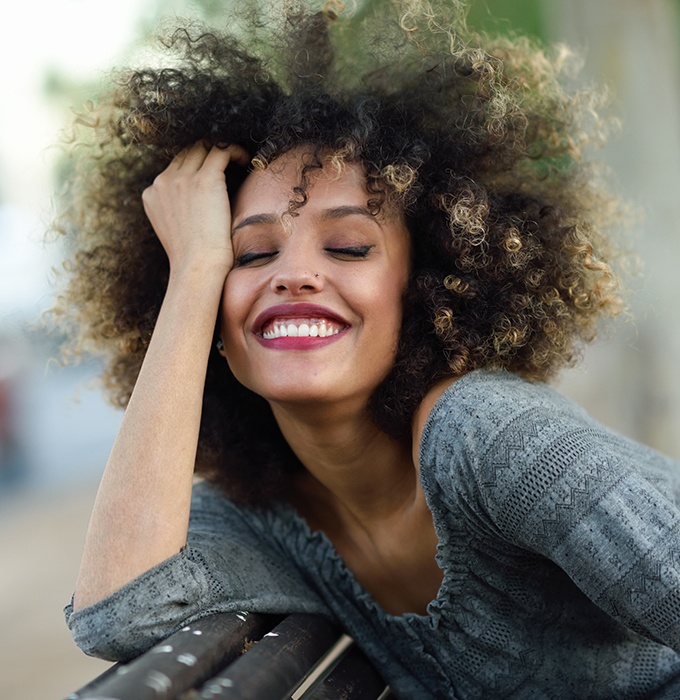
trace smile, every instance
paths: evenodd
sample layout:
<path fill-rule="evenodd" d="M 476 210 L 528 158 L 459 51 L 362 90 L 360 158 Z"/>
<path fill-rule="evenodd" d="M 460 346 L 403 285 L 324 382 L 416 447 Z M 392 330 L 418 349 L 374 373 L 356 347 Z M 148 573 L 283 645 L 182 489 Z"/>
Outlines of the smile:
<path fill-rule="evenodd" d="M 253 325 L 254 336 L 262 346 L 273 350 L 311 350 L 331 344 L 345 336 L 352 324 L 330 308 L 306 302 L 280 304 L 270 307 L 258 315 Z"/>
<path fill-rule="evenodd" d="M 262 337 L 266 339 L 271 339 L 287 337 L 316 337 L 323 338 L 338 334 L 343 328 L 338 322 L 327 319 L 306 318 L 304 319 L 276 319 L 266 325 L 262 332 Z"/>

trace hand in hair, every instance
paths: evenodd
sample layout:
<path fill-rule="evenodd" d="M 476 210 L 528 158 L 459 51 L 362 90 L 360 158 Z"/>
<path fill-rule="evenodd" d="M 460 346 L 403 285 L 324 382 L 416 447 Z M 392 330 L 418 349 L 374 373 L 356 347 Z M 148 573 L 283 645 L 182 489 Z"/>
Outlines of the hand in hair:
<path fill-rule="evenodd" d="M 169 259 L 171 271 L 175 272 L 187 266 L 209 263 L 223 266 L 226 274 L 233 266 L 233 254 L 230 237 L 231 223 L 231 212 L 225 181 L 225 169 L 232 160 L 245 166 L 249 159 L 245 149 L 234 144 L 224 148 L 216 146 L 209 148 L 202 142 L 198 142 L 179 152 L 165 170 L 156 177 L 152 185 L 145 189 L 142 196 L 145 211 Z"/>

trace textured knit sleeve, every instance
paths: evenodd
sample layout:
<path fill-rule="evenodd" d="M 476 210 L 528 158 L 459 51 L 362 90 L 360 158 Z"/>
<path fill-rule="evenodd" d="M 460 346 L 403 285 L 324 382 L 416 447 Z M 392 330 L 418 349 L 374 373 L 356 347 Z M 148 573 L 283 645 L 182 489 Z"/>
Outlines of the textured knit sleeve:
<path fill-rule="evenodd" d="M 99 602 L 75 612 L 70 604 L 65 611 L 67 623 L 77 644 L 88 654 L 114 661 L 132 659 L 188 623 L 213 612 L 230 612 L 244 610 L 251 612 L 286 613 L 297 612 L 329 614 L 316 596 L 303 581 L 284 553 L 266 534 L 264 520 L 251 511 L 236 507 L 206 483 L 194 486 L 190 526 L 187 545 L 182 551 L 148 571 Z"/>
<path fill-rule="evenodd" d="M 470 381 L 453 391 L 438 409 L 431 442 L 438 465 L 438 480 L 450 498 L 463 499 L 476 527 L 486 530 L 488 536 L 546 557 L 558 565 L 594 603 L 628 628 L 680 652 L 680 464 L 606 429 L 548 388 L 492 372 L 482 381 Z"/>

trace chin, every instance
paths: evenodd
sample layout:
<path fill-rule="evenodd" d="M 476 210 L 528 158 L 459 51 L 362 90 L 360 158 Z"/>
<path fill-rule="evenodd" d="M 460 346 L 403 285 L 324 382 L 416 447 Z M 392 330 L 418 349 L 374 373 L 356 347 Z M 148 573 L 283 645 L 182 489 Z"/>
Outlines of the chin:
<path fill-rule="evenodd" d="M 297 383 L 293 385 L 281 385 L 264 387 L 260 386 L 252 387 L 251 390 L 258 394 L 270 403 L 291 404 L 319 404 L 341 400 L 337 393 L 330 390 L 328 386 L 320 387 L 304 386 Z"/>
<path fill-rule="evenodd" d="M 238 380 L 246 387 L 272 404 L 285 404 L 302 406 L 341 403 L 348 400 L 354 402 L 361 396 L 365 396 L 366 403 L 371 392 L 362 390 L 358 387 L 350 387 L 346 379 L 343 381 L 336 378 L 332 381 L 320 376 L 316 377 L 316 381 L 311 381 L 308 372 L 307 375 L 299 378 L 292 376 L 286 377 L 284 381 L 280 378 L 270 381 L 264 381 L 261 375 L 256 381 Z"/>

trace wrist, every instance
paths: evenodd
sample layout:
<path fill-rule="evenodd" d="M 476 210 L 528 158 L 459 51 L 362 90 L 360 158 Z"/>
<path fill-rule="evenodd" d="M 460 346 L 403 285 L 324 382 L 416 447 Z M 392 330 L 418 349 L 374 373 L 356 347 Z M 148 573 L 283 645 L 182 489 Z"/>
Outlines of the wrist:
<path fill-rule="evenodd" d="M 231 268 L 230 261 L 219 256 L 205 257 L 188 259 L 176 264 L 170 263 L 170 283 L 177 281 L 198 281 L 204 286 L 213 283 L 223 286 L 225 279 Z"/>

